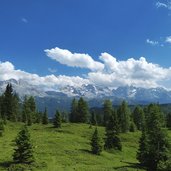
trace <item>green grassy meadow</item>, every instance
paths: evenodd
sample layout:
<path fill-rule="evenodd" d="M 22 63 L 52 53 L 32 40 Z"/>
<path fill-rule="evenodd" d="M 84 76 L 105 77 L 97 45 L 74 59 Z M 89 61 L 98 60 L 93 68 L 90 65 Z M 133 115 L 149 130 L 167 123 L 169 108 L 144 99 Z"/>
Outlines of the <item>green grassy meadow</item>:
<path fill-rule="evenodd" d="M 143 170 L 135 168 L 137 163 L 138 163 L 136 159 L 136 152 L 138 148 L 138 143 L 140 135 L 140 132 L 121 134 L 121 137 L 123 148 L 122 152 L 118 151 L 103 151 L 101 155 L 98 156 L 91 154 L 90 139 L 92 134 L 94 130 L 94 127 L 90 128 L 88 124 L 76 124 L 64 123 L 60 129 L 53 128 L 51 124 L 45 126 L 40 124 L 35 124 L 28 128 L 31 135 L 31 140 L 34 147 L 34 156 L 36 160 L 36 163 L 32 170 L 41 171 L 68 171 L 72 170 L 81 171 L 108 171 L 112 170 L 121 171 L 132 171 Z M 12 162 L 12 157 L 14 145 L 13 141 L 18 133 L 23 124 L 20 123 L 8 123 L 5 129 L 4 137 L 0 137 L 0 170 L 7 170 L 7 166 Z M 97 127 L 100 133 L 102 138 L 104 138 L 104 127 Z"/>

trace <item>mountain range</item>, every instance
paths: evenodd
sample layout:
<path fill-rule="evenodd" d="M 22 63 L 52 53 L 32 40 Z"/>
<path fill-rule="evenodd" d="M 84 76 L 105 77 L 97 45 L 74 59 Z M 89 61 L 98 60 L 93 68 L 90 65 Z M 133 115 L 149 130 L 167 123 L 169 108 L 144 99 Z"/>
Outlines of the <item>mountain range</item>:
<path fill-rule="evenodd" d="M 115 105 L 119 104 L 122 100 L 126 100 L 129 104 L 147 104 L 153 102 L 157 102 L 162 104 L 167 103 L 171 103 L 171 91 L 169 91 L 165 89 L 160 87 L 156 88 L 145 88 L 130 86 L 119 87 L 115 89 L 110 88 L 106 87 L 101 87 L 91 84 L 84 84 L 80 87 L 67 86 L 60 88 L 55 89 L 57 90 L 47 90 L 43 87 L 39 85 L 32 85 L 27 82 L 23 80 L 19 80 L 12 79 L 4 81 L 0 81 L 0 91 L 1 95 L 4 92 L 5 88 L 8 83 L 11 83 L 15 92 L 18 94 L 21 99 L 26 95 L 30 96 L 31 95 L 35 97 L 37 105 L 40 110 L 43 110 L 44 106 L 48 106 L 50 113 L 55 112 L 53 111 L 57 108 L 60 110 L 68 111 L 70 107 L 71 100 L 75 97 L 75 98 L 84 97 L 88 102 L 91 108 L 92 107 L 98 107 L 102 106 L 104 99 L 111 99 L 113 103 Z"/>

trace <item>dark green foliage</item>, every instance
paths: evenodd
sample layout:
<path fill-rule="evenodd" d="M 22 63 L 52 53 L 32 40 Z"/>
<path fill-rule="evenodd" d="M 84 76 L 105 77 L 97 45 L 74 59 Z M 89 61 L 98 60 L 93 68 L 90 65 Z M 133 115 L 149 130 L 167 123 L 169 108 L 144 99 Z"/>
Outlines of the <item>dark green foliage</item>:
<path fill-rule="evenodd" d="M 94 110 L 93 112 L 92 110 L 91 115 L 90 121 L 91 125 L 97 125 L 96 116 Z"/>
<path fill-rule="evenodd" d="M 151 170 L 156 171 L 159 163 L 162 162 L 166 162 L 168 158 L 169 145 L 167 136 L 166 131 L 162 128 L 163 124 L 162 114 L 160 110 L 159 105 L 154 104 L 150 104 L 148 107 L 148 114 L 146 118 L 146 125 L 145 130 L 146 132 L 142 134 L 142 138 L 140 141 L 140 149 L 138 153 L 137 157 L 139 160 L 141 165 L 146 167 L 147 169 L 151 171 Z M 141 150 L 142 143 L 146 145 L 144 145 L 145 149 Z M 143 139 L 145 139 L 145 144 L 143 141 Z"/>
<path fill-rule="evenodd" d="M 133 121 L 135 124 L 138 130 L 142 130 L 145 120 L 144 112 L 142 108 L 140 106 L 136 106 L 132 114 L 132 117 Z"/>
<path fill-rule="evenodd" d="M 135 132 L 136 130 L 136 126 L 134 122 L 132 121 L 131 120 L 130 127 L 130 132 Z"/>
<path fill-rule="evenodd" d="M 22 107 L 22 122 L 27 123 L 29 126 L 33 124 L 31 123 L 37 123 L 37 121 L 41 118 L 36 118 L 38 117 L 39 117 L 39 116 L 36 110 L 36 106 L 34 98 L 32 96 L 28 97 L 25 96 L 24 101 Z"/>
<path fill-rule="evenodd" d="M 166 117 L 166 124 L 167 128 L 171 129 L 171 113 L 168 113 Z"/>
<path fill-rule="evenodd" d="M 109 100 L 105 100 L 104 103 L 103 107 L 104 119 L 103 117 L 104 123 L 104 125 L 105 127 L 109 119 L 112 114 L 113 109 L 112 104 L 113 103 Z"/>
<path fill-rule="evenodd" d="M 119 107 L 117 113 L 119 121 L 120 128 L 121 132 L 122 132 L 124 133 L 129 131 L 130 125 L 130 109 L 129 109 L 127 104 L 124 100 L 121 105 Z"/>
<path fill-rule="evenodd" d="M 161 161 L 158 165 L 157 171 L 171 171 L 171 159 L 168 160 L 164 162 Z"/>
<path fill-rule="evenodd" d="M 16 121 L 17 120 L 17 116 L 18 102 L 17 96 L 13 94 L 13 89 L 11 84 L 8 84 L 6 87 L 6 89 L 3 95 L 1 100 L 2 100 L 1 114 L 3 119 L 5 120 L 6 119 L 13 121 Z"/>
<path fill-rule="evenodd" d="M 2 119 L 0 119 L 0 137 L 3 136 L 4 128 L 4 123 Z"/>
<path fill-rule="evenodd" d="M 60 112 L 57 110 L 53 121 L 53 124 L 55 128 L 61 128 L 61 122 L 62 120 Z"/>
<path fill-rule="evenodd" d="M 16 148 L 13 150 L 15 150 L 13 155 L 13 159 L 15 163 L 22 163 L 29 164 L 33 162 L 34 162 L 33 152 L 33 148 L 31 143 L 30 140 L 30 136 L 28 130 L 26 126 L 24 126 L 19 133 L 16 139 L 15 138 L 15 142 Z"/>
<path fill-rule="evenodd" d="M 16 118 L 11 119 L 14 120 L 21 121 L 21 116 L 20 105 L 20 101 L 19 96 L 15 93 L 13 96 L 12 107 L 13 105 L 13 112 L 14 114 L 12 115 Z"/>
<path fill-rule="evenodd" d="M 47 108 L 45 108 L 42 118 L 42 124 L 46 124 L 44 125 L 48 124 L 49 121 L 48 120 Z"/>
<path fill-rule="evenodd" d="M 69 118 L 70 122 L 76 122 L 76 120 L 78 116 L 78 101 L 74 98 L 72 101 L 71 105 L 71 109 Z"/>
<path fill-rule="evenodd" d="M 92 136 L 91 143 L 91 150 L 93 154 L 100 155 L 100 154 L 102 151 L 102 143 L 100 137 L 99 137 L 97 128 L 95 128 L 95 130 Z"/>
<path fill-rule="evenodd" d="M 143 130 L 142 133 L 141 137 L 139 141 L 139 149 L 137 153 L 137 159 L 140 163 L 142 166 L 147 166 L 149 162 L 147 158 L 149 150 L 149 146 L 148 141 L 147 134 L 145 130 Z"/>
<path fill-rule="evenodd" d="M 37 110 L 36 115 L 35 123 L 41 123 L 43 114 L 41 113 L 43 112 L 38 112 Z"/>
<path fill-rule="evenodd" d="M 117 117 L 116 112 L 112 112 L 114 113 L 109 117 L 109 120 L 106 126 L 106 133 L 105 146 L 104 144 L 105 149 L 113 149 L 122 150 L 122 146 L 119 136 L 119 128 L 118 121 Z"/>
<path fill-rule="evenodd" d="M 88 106 L 87 102 L 81 97 L 78 102 L 78 106 L 77 110 L 78 114 L 76 118 L 76 122 L 85 123 L 87 122 L 89 113 Z"/>

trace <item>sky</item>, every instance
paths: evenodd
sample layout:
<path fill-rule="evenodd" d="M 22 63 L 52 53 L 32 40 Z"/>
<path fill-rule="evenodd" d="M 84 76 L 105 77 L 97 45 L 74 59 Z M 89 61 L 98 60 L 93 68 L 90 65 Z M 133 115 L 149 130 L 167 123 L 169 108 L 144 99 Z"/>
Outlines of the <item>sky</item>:
<path fill-rule="evenodd" d="M 130 85 L 147 88 L 152 87 L 163 87 L 171 90 L 171 7 L 171 0 L 90 0 L 14 0 L 0 0 L 0 80 L 17 79 L 24 79 L 35 85 L 39 84 L 56 90 L 59 86 L 64 86 L 68 85 L 79 86 L 90 83 L 101 86 L 114 87 Z"/>

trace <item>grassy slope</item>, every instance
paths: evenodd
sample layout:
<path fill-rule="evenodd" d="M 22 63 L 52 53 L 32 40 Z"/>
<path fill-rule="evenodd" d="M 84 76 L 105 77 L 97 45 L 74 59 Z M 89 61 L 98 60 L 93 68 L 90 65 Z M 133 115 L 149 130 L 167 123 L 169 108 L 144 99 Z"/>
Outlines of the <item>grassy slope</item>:
<path fill-rule="evenodd" d="M 137 162 L 136 158 L 136 154 L 140 133 L 137 132 L 135 133 L 122 134 L 121 137 L 123 144 L 123 151 L 121 152 L 116 151 L 110 152 L 103 151 L 101 156 L 92 155 L 90 152 L 90 148 L 91 148 L 89 144 L 91 135 L 94 129 L 89 129 L 89 125 L 83 124 L 63 124 L 63 126 L 60 130 L 52 128 L 52 125 L 42 126 L 44 125 L 34 125 L 29 128 L 32 140 L 34 147 L 34 155 L 39 166 L 35 170 L 41 171 L 74 170 L 82 171 L 86 170 L 95 171 L 115 170 L 124 171 L 128 170 L 131 171 L 138 170 L 133 167 Z M 14 140 L 18 132 L 21 127 L 21 123 L 15 124 L 10 122 L 6 127 L 5 134 L 0 140 L 0 170 L 6 170 L 5 163 L 12 161 L 13 145 L 12 139 Z M 104 137 L 104 130 L 103 126 L 98 128 L 102 137 Z"/>

